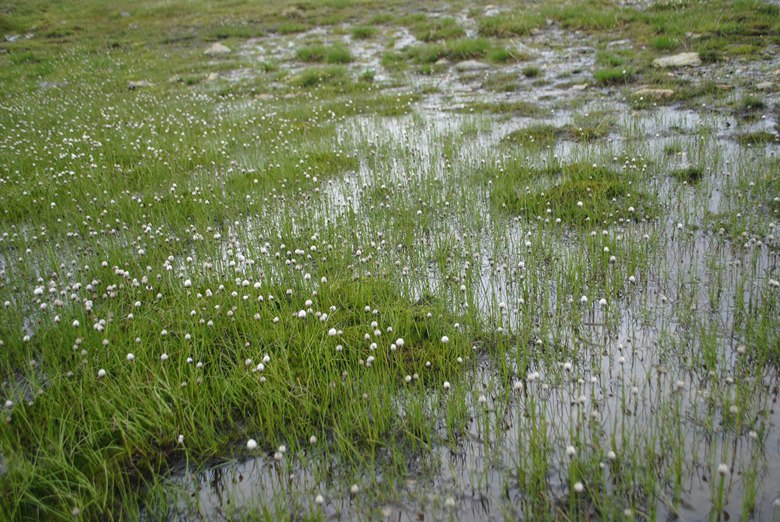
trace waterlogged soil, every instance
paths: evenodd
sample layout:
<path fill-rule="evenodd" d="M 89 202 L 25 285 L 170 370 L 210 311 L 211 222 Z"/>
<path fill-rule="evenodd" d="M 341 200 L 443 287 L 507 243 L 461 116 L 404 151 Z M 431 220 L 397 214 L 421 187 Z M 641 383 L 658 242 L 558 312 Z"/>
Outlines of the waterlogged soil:
<path fill-rule="evenodd" d="M 565 449 L 571 433 L 588 424 L 608 446 L 620 448 L 620 441 L 651 434 L 650 450 L 638 459 L 663 458 L 682 450 L 686 477 L 678 491 L 661 482 L 653 499 L 645 499 L 645 512 L 626 513 L 628 517 L 691 520 L 743 518 L 742 501 L 750 488 L 755 488 L 756 506 L 748 520 L 775 520 L 780 491 L 780 420 L 777 371 L 772 367 L 756 379 L 748 413 L 714 412 L 713 396 L 738 386 L 740 364 L 734 327 L 734 295 L 746 302 L 766 300 L 766 279 L 779 276 L 777 240 L 748 235 L 726 242 L 706 216 L 724 210 L 724 193 L 735 190 L 729 176 L 737 164 L 779 152 L 776 143 L 745 148 L 735 140 L 740 133 L 760 131 L 776 133 L 776 115 L 767 110 L 748 122 L 733 114 L 727 103 L 751 92 L 751 85 L 775 81 L 780 62 L 776 45 L 767 59 L 730 61 L 668 71 L 670 77 L 696 82 L 715 80 L 730 91 L 725 100 L 637 106 L 622 87 L 601 87 L 592 80 L 596 48 L 586 35 L 551 24 L 513 43 L 529 60 L 503 65 L 472 61 L 464 65 L 443 60 L 429 73 L 385 71 L 380 60 L 390 41 L 397 52 L 419 43 L 405 28 L 364 41 L 318 29 L 289 38 L 270 36 L 248 41 L 239 53 L 248 65 L 223 78 L 231 82 L 252 74 L 252 62 L 270 58 L 290 63 L 289 74 L 298 74 L 306 65 L 295 62 L 295 49 L 303 42 L 342 43 L 356 58 L 348 67 L 356 74 L 372 69 L 377 86 L 426 93 L 413 106 L 416 115 L 388 118 L 354 117 L 340 125 L 344 143 L 378 143 L 412 152 L 410 160 L 392 166 L 378 176 L 368 158 L 360 158 L 360 168 L 330 181 L 320 195 L 330 212 L 371 213 L 376 202 L 365 199 L 377 183 L 401 189 L 412 180 L 431 179 L 446 185 L 453 170 L 500 160 L 495 151 L 509 133 L 540 123 L 561 127 L 592 111 L 611 115 L 616 123 L 605 137 L 588 143 L 560 140 L 527 160 L 538 165 L 542 157 L 566 162 L 596 155 L 622 157 L 628 169 L 663 163 L 668 173 L 698 163 L 702 157 L 716 157 L 705 197 L 693 186 L 682 189 L 671 177 L 659 177 L 654 186 L 665 207 L 656 222 L 608 231 L 613 240 L 642 242 L 645 234 L 663 235 L 648 272 L 639 274 L 621 301 L 617 325 L 609 324 L 599 309 L 584 311 L 574 294 L 560 314 L 584 314 L 578 331 L 564 330 L 536 340 L 537 346 L 581 345 L 580 356 L 562 371 L 539 360 L 522 369 L 510 360 L 523 385 L 519 390 L 503 390 L 496 361 L 475 351 L 466 403 L 474 405 L 470 423 L 454 440 L 444 424 L 426 452 L 376 456 L 376 463 L 401 459 L 406 471 L 402 480 L 384 478 L 381 465 L 365 475 L 353 494 L 339 479 L 339 459 L 304 450 L 275 459 L 273 452 L 257 457 L 228 458 L 205 467 L 181 465 L 169 480 L 181 491 L 181 501 L 170 509 L 174 518 L 232 519 L 245 508 L 283 498 L 302 519 L 318 512 L 335 521 L 367 516 L 396 520 L 494 520 L 522 518 L 526 493 L 516 478 L 518 468 L 527 465 L 530 402 L 547 413 L 550 463 L 545 475 L 551 496 L 563 505 L 570 501 Z M 472 260 L 480 274 L 475 306 L 487 322 L 508 333 L 524 319 L 517 285 L 530 236 L 539 241 L 539 223 L 515 220 L 499 237 L 481 236 Z M 730 374 L 691 369 L 689 352 L 670 349 L 671 339 L 691 338 L 689 314 L 705 316 L 720 337 L 718 345 Z M 533 115 L 489 114 L 474 128 L 474 104 L 495 104 L 526 101 L 538 111 Z M 662 414 L 671 407 L 679 410 L 682 424 L 673 448 L 664 443 Z M 455 214 L 442 225 L 455 240 L 469 236 L 469 227 Z M 564 259 L 578 237 L 565 235 L 546 238 Z M 514 78 L 505 93 L 485 89 L 485 81 L 496 74 Z M 426 287 L 414 289 L 414 300 L 439 288 L 439 271 L 430 269 Z M 444 156 L 447 141 L 464 132 L 474 133 L 454 155 Z M 490 220 L 489 186 L 471 202 Z M 711 511 L 719 481 L 726 483 L 721 514 Z M 503 259 L 482 254 L 496 241 L 506 245 Z M 456 16 L 468 35 L 477 30 L 465 10 Z M 724 454 L 730 471 L 723 477 L 712 474 Z M 540 67 L 541 75 L 526 79 L 522 71 L 530 66 Z M 631 47 L 630 39 L 610 43 L 608 49 Z M 757 483 L 747 486 L 742 476 L 757 471 Z M 397 400 L 398 416 L 405 415 L 404 393 Z M 778 103 L 777 93 L 765 95 L 767 106 Z M 568 293 L 550 280 L 551 293 Z M 761 274 L 744 285 L 746 274 Z M 606 458 L 601 467 L 615 465 Z"/>
<path fill-rule="evenodd" d="M 463 281 L 463 293 L 447 297 L 452 314 L 476 311 L 483 327 L 515 345 L 500 356 L 481 338 L 463 359 L 467 393 L 456 396 L 440 385 L 421 406 L 412 376 L 392 403 L 399 418 L 413 418 L 415 408 L 436 419 L 435 433 L 414 448 L 398 444 L 381 447 L 362 463 L 363 474 L 356 477 L 338 454 L 335 435 L 309 444 L 280 440 L 286 447 L 247 451 L 244 440 L 208 463 L 176 459 L 163 483 L 176 500 L 162 509 L 171 520 L 222 520 L 292 513 L 294 519 L 501 520 L 532 517 L 529 481 L 543 477 L 544 503 L 586 518 L 601 518 L 599 500 L 573 492 L 597 470 L 571 472 L 580 451 L 596 462 L 607 491 L 625 493 L 620 467 L 635 469 L 634 481 L 654 486 L 652 496 L 628 491 L 625 518 L 671 520 L 776 520 L 780 515 L 780 381 L 775 362 L 754 367 L 758 342 L 778 342 L 779 316 L 769 323 L 764 338 L 745 340 L 744 323 L 776 305 L 780 288 L 780 245 L 776 236 L 778 194 L 760 183 L 777 176 L 778 126 L 780 47 L 771 43 L 761 55 L 668 70 L 669 80 L 719 84 L 716 96 L 671 102 L 633 94 L 641 85 L 600 85 L 594 78 L 598 53 L 633 48 L 631 39 L 616 39 L 603 47 L 588 32 L 572 31 L 549 19 L 542 27 L 511 41 L 512 50 L 526 59 L 495 64 L 486 60 L 441 61 L 399 70 L 382 64 L 388 50 L 401 54 L 420 43 L 408 28 L 381 28 L 371 39 L 355 39 L 347 25 L 246 39 L 230 56 L 230 67 L 190 88 L 211 91 L 252 84 L 268 63 L 278 64 L 278 80 L 249 100 L 225 97 L 216 113 L 238 118 L 258 105 L 273 113 L 275 100 L 309 99 L 313 94 L 289 90 L 288 81 L 313 66 L 298 60 L 298 49 L 306 45 L 344 45 L 353 57 L 344 67 L 352 80 L 370 73 L 375 92 L 416 96 L 407 115 L 356 115 L 338 121 L 339 150 L 358 160 L 348 169 L 324 180 L 300 206 L 301 222 L 332 224 L 351 220 L 354 245 L 375 245 L 372 255 L 387 255 L 380 240 L 359 225 L 390 209 L 397 194 L 411 195 L 420 220 L 437 205 L 437 219 L 424 230 L 412 219 L 409 229 L 420 234 L 397 282 L 417 305 Z M 554 165 L 590 163 L 599 160 L 622 174 L 654 172 L 642 186 L 630 186 L 657 205 L 653 216 L 577 228 L 558 223 L 551 208 L 543 215 L 505 217 L 508 209 L 496 208 L 494 182 L 519 162 L 535 172 Z M 265 215 L 229 225 L 221 262 L 240 271 L 256 237 L 265 239 L 283 217 Z M 568 130 L 547 144 L 523 148 L 510 144 L 513 133 L 541 125 Z M 589 277 L 620 280 L 617 291 L 598 302 L 584 295 Z M 555 184 L 530 174 L 518 181 L 517 194 L 552 191 Z M 470 10 L 442 11 L 428 17 L 453 16 L 471 38 L 479 27 Z M 22 377 L 11 385 L 13 403 L 34 401 L 34 388 Z M 603 274 L 612 254 L 638 259 L 637 266 Z M 441 412 L 463 405 L 468 411 L 465 425 L 450 427 Z M 735 108 L 746 96 L 760 96 L 764 107 L 745 115 Z M 578 130 L 602 122 L 606 129 L 593 139 L 578 139 Z M 776 139 L 750 145 L 739 141 L 747 133 L 768 133 Z M 470 184 L 463 202 L 447 202 L 459 184 Z M 35 336 L 36 310 L 30 309 L 25 335 Z M 672 174 L 702 165 L 690 180 L 681 181 Z M 369 254 L 354 254 L 357 279 L 361 263 L 370 268 Z M 141 511 L 149 521 L 160 515 L 160 506 Z M 504 15 L 503 7 L 487 6 L 483 15 Z M 205 58 L 208 67 L 222 67 L 222 58 Z M 622 4 L 643 9 L 648 1 L 627 1 Z M 5 253 L 0 252 L 0 273 L 8 270 Z M 6 475 L 6 456 L 0 453 L 0 475 Z M 662 476 L 642 476 L 650 468 L 663 470 Z"/>

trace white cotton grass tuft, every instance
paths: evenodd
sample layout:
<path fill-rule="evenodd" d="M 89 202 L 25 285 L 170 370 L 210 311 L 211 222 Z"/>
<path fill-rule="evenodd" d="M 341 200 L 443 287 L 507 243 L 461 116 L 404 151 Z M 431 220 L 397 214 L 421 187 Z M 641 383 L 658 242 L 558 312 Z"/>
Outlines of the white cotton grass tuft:
<path fill-rule="evenodd" d="M 252 451 L 256 450 L 258 446 L 257 441 L 253 439 L 249 439 L 246 444 L 247 449 L 251 451 Z"/>

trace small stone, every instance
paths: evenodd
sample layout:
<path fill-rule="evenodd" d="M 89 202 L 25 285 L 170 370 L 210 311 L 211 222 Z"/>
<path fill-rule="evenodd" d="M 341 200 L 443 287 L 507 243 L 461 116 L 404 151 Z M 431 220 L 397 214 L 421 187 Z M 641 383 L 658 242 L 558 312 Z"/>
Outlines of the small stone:
<path fill-rule="evenodd" d="M 774 83 L 770 81 L 766 81 L 757 84 L 756 89 L 763 91 L 773 91 L 774 89 Z"/>
<path fill-rule="evenodd" d="M 666 56 L 658 58 L 653 61 L 653 65 L 656 67 L 668 68 L 673 67 L 696 66 L 701 65 L 701 60 L 698 53 L 694 52 L 685 52 L 680 54 Z"/>
<path fill-rule="evenodd" d="M 466 60 L 468 61 L 459 62 L 456 66 L 457 71 L 481 71 L 485 70 L 490 69 L 490 65 L 479 61 L 473 60 Z"/>
<path fill-rule="evenodd" d="M 39 89 L 44 90 L 56 88 L 66 87 L 69 83 L 66 81 L 55 82 L 47 81 L 42 81 L 38 83 Z"/>
<path fill-rule="evenodd" d="M 226 46 L 217 42 L 213 44 L 208 48 L 204 52 L 204 54 L 211 56 L 224 55 L 230 53 L 231 49 Z"/>
<path fill-rule="evenodd" d="M 151 87 L 153 84 L 147 80 L 141 80 L 139 81 L 129 81 L 128 86 L 129 90 L 134 90 L 144 88 Z"/>
<path fill-rule="evenodd" d="M 641 88 L 633 92 L 634 96 L 651 98 L 654 99 L 670 98 L 674 95 L 674 91 L 670 89 Z"/>
<path fill-rule="evenodd" d="M 632 45 L 632 41 L 629 39 L 620 39 L 622 40 L 617 40 L 609 42 L 607 45 L 608 48 L 615 48 L 617 47 L 622 48 L 629 47 Z"/>

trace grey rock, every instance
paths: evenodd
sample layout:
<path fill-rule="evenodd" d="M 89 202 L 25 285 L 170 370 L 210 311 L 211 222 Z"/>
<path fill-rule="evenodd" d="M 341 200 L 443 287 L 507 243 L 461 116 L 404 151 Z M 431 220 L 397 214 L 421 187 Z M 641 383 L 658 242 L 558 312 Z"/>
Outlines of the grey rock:
<path fill-rule="evenodd" d="M 216 42 L 209 47 L 209 48 L 204 51 L 204 54 L 211 56 L 223 55 L 231 53 L 231 49 L 224 45 L 218 42 Z"/>
<path fill-rule="evenodd" d="M 60 88 L 64 87 L 68 85 L 67 81 L 54 82 L 48 81 L 42 81 L 38 83 L 39 89 L 44 90 L 56 88 Z"/>
<path fill-rule="evenodd" d="M 485 63 L 474 60 L 466 60 L 468 61 L 459 62 L 456 66 L 457 70 L 462 71 L 480 71 L 490 69 L 490 65 Z"/>
<path fill-rule="evenodd" d="M 128 83 L 128 87 L 130 90 L 134 90 L 144 88 L 151 87 L 153 84 L 147 80 L 142 80 L 138 81 L 131 81 Z"/>
<path fill-rule="evenodd" d="M 672 97 L 674 95 L 674 91 L 670 89 L 646 88 L 641 88 L 634 91 L 632 95 L 637 96 L 646 97 L 655 99 L 668 98 Z"/>
<path fill-rule="evenodd" d="M 673 55 L 671 55 L 658 58 L 653 61 L 653 65 L 656 67 L 669 68 L 674 67 L 697 66 L 701 64 L 701 60 L 698 53 L 694 52 L 686 52 Z"/>

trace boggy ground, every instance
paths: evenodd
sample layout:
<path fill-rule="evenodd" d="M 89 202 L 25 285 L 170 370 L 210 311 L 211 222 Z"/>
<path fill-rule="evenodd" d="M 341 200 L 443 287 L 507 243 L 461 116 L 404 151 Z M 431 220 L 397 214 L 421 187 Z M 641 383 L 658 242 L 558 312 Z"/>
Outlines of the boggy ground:
<path fill-rule="evenodd" d="M 0 362 L 4 421 L 0 427 L 0 519 L 22 519 L 540 519 L 772 520 L 780 516 L 780 415 L 776 410 L 780 348 L 778 241 L 775 230 L 780 209 L 777 85 L 780 78 L 780 10 L 770 2 L 549 2 L 544 3 L 359 1 L 85 2 L 0 2 L 0 303 Z"/>

